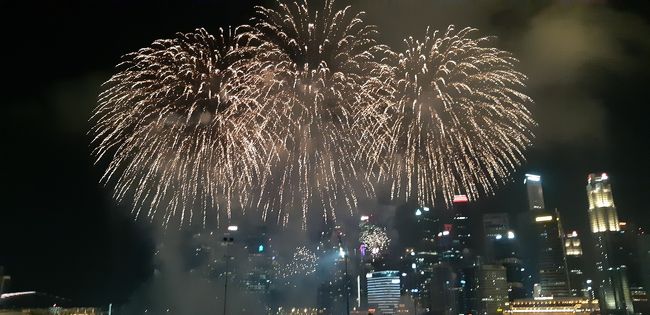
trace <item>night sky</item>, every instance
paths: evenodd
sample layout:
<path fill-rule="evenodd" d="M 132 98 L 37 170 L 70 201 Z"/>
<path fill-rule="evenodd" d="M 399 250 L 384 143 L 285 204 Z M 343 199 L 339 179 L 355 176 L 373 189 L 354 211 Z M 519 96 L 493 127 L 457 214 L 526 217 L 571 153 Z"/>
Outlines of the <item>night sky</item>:
<path fill-rule="evenodd" d="M 124 301 L 151 275 L 153 243 L 149 222 L 133 222 L 126 207 L 117 206 L 110 198 L 109 191 L 97 183 L 104 166 L 94 166 L 90 156 L 88 120 L 103 82 L 108 79 L 122 55 L 147 45 L 156 39 L 202 27 L 213 33 L 221 26 L 246 23 L 258 1 L 215 1 L 201 0 L 181 4 L 168 1 L 139 2 L 121 1 L 36 3 L 32 1 L 4 2 L 0 5 L 2 31 L 2 105 L 4 112 L 1 128 L 4 141 L 0 206 L 0 263 L 12 277 L 13 290 L 38 290 L 69 298 L 83 305 Z M 426 26 L 445 28 L 447 24 L 479 27 L 482 34 L 499 36 L 496 45 L 513 52 L 521 61 L 519 68 L 530 77 L 528 93 L 535 101 L 534 111 L 539 125 L 534 146 L 527 154 L 528 162 L 519 169 L 510 183 L 476 205 L 484 212 L 520 212 L 526 207 L 523 173 L 534 172 L 542 175 L 547 207 L 559 208 L 566 228 L 586 231 L 587 207 L 585 189 L 587 173 L 606 171 L 610 175 L 620 219 L 648 227 L 648 195 L 650 191 L 649 107 L 648 88 L 650 68 L 650 4 L 633 0 L 630 5 L 583 1 L 470 1 L 362 0 L 351 2 L 354 8 L 368 11 L 367 20 L 380 26 L 383 41 L 396 48 L 407 34 L 422 35 Z"/>

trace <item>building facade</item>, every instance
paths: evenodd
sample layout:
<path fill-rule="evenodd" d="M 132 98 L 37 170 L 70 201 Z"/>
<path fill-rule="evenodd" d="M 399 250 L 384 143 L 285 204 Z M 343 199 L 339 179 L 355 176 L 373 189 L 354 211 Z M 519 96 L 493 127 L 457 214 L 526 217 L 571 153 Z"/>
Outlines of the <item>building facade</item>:
<path fill-rule="evenodd" d="M 381 314 L 396 314 L 398 308 L 400 303 L 401 288 L 400 287 L 401 280 L 399 271 L 393 270 L 385 270 L 366 274 L 367 282 L 368 308 L 375 308 L 381 312 Z"/>
<path fill-rule="evenodd" d="M 593 173 L 588 175 L 586 190 L 589 203 L 588 211 L 591 229 L 595 245 L 597 277 L 597 281 L 601 311 L 605 314 L 633 314 L 634 312 L 627 272 L 627 266 L 623 265 L 616 257 L 623 234 L 619 233 L 620 227 L 608 175 L 604 173 L 598 175 Z"/>

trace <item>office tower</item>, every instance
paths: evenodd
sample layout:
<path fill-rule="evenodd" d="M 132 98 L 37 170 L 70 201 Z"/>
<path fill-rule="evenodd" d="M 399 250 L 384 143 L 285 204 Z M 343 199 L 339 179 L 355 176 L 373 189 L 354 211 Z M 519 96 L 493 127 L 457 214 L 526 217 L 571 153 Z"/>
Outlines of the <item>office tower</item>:
<path fill-rule="evenodd" d="M 488 239 L 494 239 L 498 235 L 506 235 L 510 229 L 509 218 L 507 213 L 487 213 L 483 215 L 483 226 L 485 234 Z"/>
<path fill-rule="evenodd" d="M 485 265 L 479 265 L 477 278 L 479 286 L 477 291 L 480 298 L 479 314 L 488 315 L 498 314 L 508 300 L 508 289 L 506 277 L 506 267 L 499 265 Z"/>
<path fill-rule="evenodd" d="M 608 175 L 603 172 L 600 176 L 593 174 L 589 174 L 586 189 L 589 205 L 588 211 L 592 233 L 595 241 L 596 249 L 596 264 L 600 307 L 603 314 L 633 314 L 634 312 L 627 274 L 627 266 L 623 265 L 616 255 L 623 234 L 619 233 L 620 228 Z"/>
<path fill-rule="evenodd" d="M 537 244 L 538 248 L 537 267 L 539 274 L 538 280 L 541 287 L 541 295 L 544 297 L 564 297 L 569 296 L 569 285 L 564 246 L 562 239 L 562 231 L 559 213 L 556 211 L 552 213 L 548 212 L 535 217 L 535 230 L 538 240 Z"/>
<path fill-rule="evenodd" d="M 431 313 L 438 315 L 453 315 L 458 314 L 459 294 L 458 293 L 459 288 L 456 284 L 456 273 L 450 265 L 446 263 L 440 263 L 433 266 L 430 292 L 431 298 Z"/>
<path fill-rule="evenodd" d="M 613 198 L 611 186 L 609 178 L 605 172 L 599 175 L 593 173 L 588 175 L 587 193 L 589 204 L 588 212 L 591 229 L 593 233 L 609 231 L 619 231 L 619 225 L 617 213 Z"/>
<path fill-rule="evenodd" d="M 368 304 L 370 308 L 376 308 L 383 314 L 395 314 L 399 305 L 400 299 L 400 276 L 399 271 L 393 270 L 385 270 L 366 274 L 367 284 Z"/>
<path fill-rule="evenodd" d="M 564 248 L 563 235 L 559 213 L 555 211 L 551 211 L 544 208 L 542 185 L 542 178 L 538 175 L 526 174 L 525 183 L 527 187 L 529 209 L 519 215 L 519 228 L 522 239 L 522 244 L 526 244 L 523 248 L 527 269 L 531 271 L 530 276 L 533 283 L 538 283 L 540 297 L 564 297 L 569 296 L 569 285 Z M 529 281 L 527 290 L 533 290 Z"/>
<path fill-rule="evenodd" d="M 646 294 L 650 293 L 650 234 L 643 234 L 639 236 L 637 252 L 639 258 L 640 272 L 638 276 L 640 278 L 647 293 Z M 644 315 L 643 310 L 640 310 Z M 650 314 L 650 312 L 647 313 Z"/>
<path fill-rule="evenodd" d="M 452 240 L 451 248 L 456 257 L 457 264 L 463 261 L 467 262 L 473 254 L 470 224 L 470 215 L 468 197 L 464 195 L 455 195 L 452 204 L 453 215 L 450 221 L 451 226 L 449 229 L 451 234 Z M 455 266 L 457 270 L 461 266 Z"/>
<path fill-rule="evenodd" d="M 529 210 L 541 210 L 545 209 L 541 177 L 540 175 L 526 174 L 525 176 L 524 183 L 527 188 L 528 201 L 529 205 Z"/>
<path fill-rule="evenodd" d="M 587 289 L 584 285 L 586 280 L 584 276 L 584 267 L 582 247 L 580 240 L 576 231 L 573 232 L 565 236 L 565 249 L 567 264 L 567 268 L 569 273 L 570 295 L 574 297 L 588 297 Z"/>
<path fill-rule="evenodd" d="M 516 235 L 511 229 L 502 234 L 497 234 L 492 241 L 491 244 L 494 259 L 490 263 L 503 266 L 506 268 L 506 277 L 508 285 L 508 299 L 511 300 L 523 298 L 527 295 L 524 288 L 524 269 L 522 260 L 520 254 L 518 237 Z"/>

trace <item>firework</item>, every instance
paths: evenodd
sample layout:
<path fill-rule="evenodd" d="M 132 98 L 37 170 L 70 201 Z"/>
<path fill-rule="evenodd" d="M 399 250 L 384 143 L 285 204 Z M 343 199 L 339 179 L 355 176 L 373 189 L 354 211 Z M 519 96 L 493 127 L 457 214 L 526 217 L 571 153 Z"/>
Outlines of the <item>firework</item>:
<path fill-rule="evenodd" d="M 388 247 L 390 243 L 390 239 L 386 233 L 385 229 L 372 224 L 365 224 L 362 228 L 360 236 L 360 243 L 365 246 L 366 254 L 370 253 L 371 257 L 380 257 L 385 252 Z"/>
<path fill-rule="evenodd" d="M 173 39 L 156 40 L 148 47 L 124 56 L 118 72 L 106 82 L 93 117 L 95 124 L 92 130 L 94 149 L 93 153 L 99 162 L 105 157 L 111 157 L 102 181 L 115 183 L 114 198 L 120 201 L 132 197 L 135 216 L 146 215 L 152 219 L 160 217 L 166 226 L 172 219 L 181 223 L 191 223 L 197 214 L 204 223 L 209 211 L 215 209 L 214 216 L 220 216 L 220 206 L 230 217 L 232 204 L 246 204 L 248 196 L 240 193 L 252 187 L 253 177 L 264 177 L 265 161 L 271 154 L 267 143 L 269 136 L 263 132 L 268 117 L 260 114 L 261 108 L 257 102 L 255 76 L 249 75 L 259 63 L 249 62 L 252 49 L 241 43 L 236 31 L 221 31 L 219 36 L 211 36 L 203 28 L 191 33 L 179 34 Z"/>
<path fill-rule="evenodd" d="M 317 257 L 314 252 L 303 246 L 298 246 L 293 253 L 292 260 L 287 264 L 281 264 L 275 263 L 274 268 L 275 274 L 278 279 L 285 279 L 297 276 L 307 276 L 312 274 L 316 271 L 317 263 Z"/>
<path fill-rule="evenodd" d="M 368 104 L 381 95 L 384 82 L 380 80 L 388 67 L 376 59 L 387 49 L 375 41 L 376 29 L 362 20 L 362 13 L 352 13 L 350 7 L 335 11 L 333 0 L 327 0 L 321 10 L 314 10 L 305 2 L 279 1 L 277 10 L 258 7 L 253 30 L 248 34 L 260 47 L 259 60 L 272 63 L 275 67 L 264 75 L 270 74 L 267 114 L 278 117 L 273 132 L 281 142 L 278 147 L 282 148 L 281 158 L 276 164 L 276 171 L 264 185 L 263 203 L 276 215 L 279 222 L 285 223 L 293 213 L 285 209 L 301 209 L 303 228 L 307 222 L 307 208 L 321 208 L 324 221 L 336 220 L 335 208 L 339 199 L 350 212 L 356 207 L 358 191 L 366 195 L 372 194 L 372 186 L 366 181 L 359 183 L 357 179 L 367 179 L 354 157 L 359 141 L 363 141 L 365 133 L 355 119 L 365 110 Z"/>
<path fill-rule="evenodd" d="M 509 53 L 489 46 L 491 38 L 474 36 L 477 30 L 470 28 L 456 29 L 451 25 L 445 32 L 427 32 L 423 40 L 416 40 L 411 37 L 405 40 L 405 51 L 392 57 L 395 66 L 394 81 L 394 98 L 388 103 L 381 103 L 377 112 L 386 113 L 388 118 L 382 131 L 373 138 L 377 142 L 368 147 L 368 155 L 377 157 L 383 155 L 393 157 L 383 166 L 383 173 L 391 184 L 392 197 L 415 198 L 421 204 L 434 204 L 438 193 L 442 193 L 447 205 L 455 193 L 462 193 L 475 200 L 481 193 L 492 194 L 495 186 L 506 180 L 516 166 L 520 165 L 524 158 L 523 152 L 530 144 L 533 136 L 530 130 L 535 124 L 527 107 L 532 100 L 522 92 L 526 77 L 514 69 L 517 60 Z"/>

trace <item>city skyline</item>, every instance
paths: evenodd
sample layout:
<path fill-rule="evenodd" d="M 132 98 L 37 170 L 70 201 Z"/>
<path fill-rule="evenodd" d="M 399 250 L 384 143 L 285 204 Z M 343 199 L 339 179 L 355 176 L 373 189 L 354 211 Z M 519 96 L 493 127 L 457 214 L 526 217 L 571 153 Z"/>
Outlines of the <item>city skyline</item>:
<path fill-rule="evenodd" d="M 23 4 L 8 4 L 5 11 L 17 14 L 1 22 L 6 29 L 17 28 L 10 21 L 18 18 L 38 30 L 34 32 L 24 29 L 9 33 L 7 41 L 14 44 L 7 59 L 10 81 L 6 86 L 9 116 L 3 127 L 9 139 L 2 199 L 6 202 L 0 221 L 0 237 L 8 241 L 0 250 L 0 266 L 4 267 L 3 274 L 11 276 L 11 290 L 44 292 L 89 305 L 107 305 L 112 302 L 125 303 L 152 280 L 156 268 L 158 247 L 166 236 L 183 234 L 178 231 L 163 231 L 146 220 L 133 220 L 128 207 L 114 204 L 107 189 L 98 183 L 104 165 L 94 165 L 89 153 L 88 118 L 101 85 L 110 75 L 120 56 L 161 38 L 203 27 L 212 32 L 225 25 L 246 23 L 254 4 L 270 4 L 264 1 L 220 2 L 192 1 L 190 5 L 171 1 L 157 7 L 154 3 L 126 4 L 119 1 L 100 2 L 94 7 L 78 3 L 58 6 L 27 1 Z M 377 4 L 363 0 L 349 2 L 367 13 L 369 21 L 382 27 L 386 43 L 398 45 L 403 34 L 416 34 L 427 23 L 441 29 L 450 24 L 480 27 L 482 35 L 498 35 L 498 46 L 512 51 L 531 81 L 527 90 L 535 101 L 533 109 L 538 125 L 532 148 L 524 154 L 528 160 L 508 177 L 508 181 L 495 189 L 494 194 L 470 203 L 470 215 L 481 227 L 483 213 L 507 213 L 513 226 L 516 215 L 529 209 L 525 174 L 541 176 L 544 193 L 541 208 L 559 211 L 565 234 L 577 231 L 585 258 L 592 258 L 588 248 L 593 225 L 589 221 L 589 199 L 585 191 L 589 174 L 608 175 L 618 220 L 611 227 L 618 230 L 620 221 L 650 229 L 645 195 L 649 188 L 650 168 L 645 160 L 650 153 L 644 129 L 645 117 L 649 116 L 644 84 L 650 65 L 646 57 L 650 50 L 650 42 L 640 34 L 649 29 L 650 6 L 640 4 L 580 3 L 571 5 L 553 1 L 536 4 L 500 4 L 495 1 L 465 10 L 462 4 L 430 4 L 414 0 L 399 7 L 387 0 Z M 380 189 L 376 199 L 362 200 L 355 216 L 341 218 L 340 224 L 349 231 L 358 226 L 358 215 L 370 215 L 372 222 L 385 229 L 390 240 L 386 265 L 401 255 L 394 250 L 414 237 L 404 227 L 401 209 L 414 205 L 388 201 L 388 194 Z M 283 230 L 269 223 L 277 250 L 291 254 L 301 243 L 315 252 L 322 226 L 303 231 Z M 397 25 L 386 10 L 398 17 L 416 12 L 409 23 Z M 594 37 L 584 28 L 593 26 L 602 31 Z M 215 231 L 214 227 L 197 227 L 196 232 Z M 414 206 L 441 209 L 443 204 Z M 545 46 L 558 47 L 554 53 L 541 49 Z M 573 32 L 557 32 L 562 24 Z M 232 222 L 245 227 L 253 222 Z"/>

